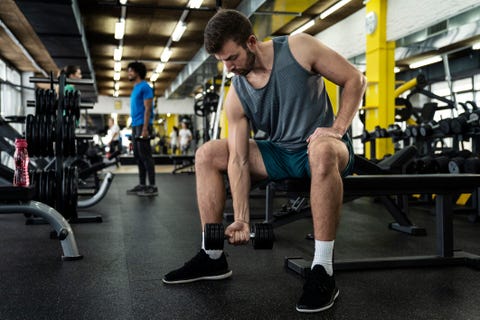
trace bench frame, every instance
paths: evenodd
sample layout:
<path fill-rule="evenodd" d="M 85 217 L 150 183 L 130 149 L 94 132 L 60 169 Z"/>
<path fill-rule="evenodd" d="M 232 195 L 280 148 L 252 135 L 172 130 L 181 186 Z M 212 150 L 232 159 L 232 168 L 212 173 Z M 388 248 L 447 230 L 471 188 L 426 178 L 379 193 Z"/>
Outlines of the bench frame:
<path fill-rule="evenodd" d="M 422 194 L 435 194 L 436 236 L 436 255 L 371 258 L 356 260 L 335 261 L 335 270 L 367 269 L 432 266 L 462 265 L 480 269 L 480 256 L 454 249 L 453 218 L 453 195 L 462 192 L 474 192 L 480 196 L 480 174 L 444 174 L 410 175 L 394 174 L 396 175 L 376 175 L 350 176 L 343 179 L 344 185 L 344 196 L 376 196 Z M 285 266 L 289 269 L 304 275 L 306 269 L 312 265 L 301 258 L 285 258 Z"/>

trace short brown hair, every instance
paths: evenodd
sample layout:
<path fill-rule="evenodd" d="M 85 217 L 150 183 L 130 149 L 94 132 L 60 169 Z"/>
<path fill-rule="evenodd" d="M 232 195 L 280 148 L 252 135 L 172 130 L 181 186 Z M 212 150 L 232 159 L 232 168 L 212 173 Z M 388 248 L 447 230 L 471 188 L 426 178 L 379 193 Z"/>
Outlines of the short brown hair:
<path fill-rule="evenodd" d="M 209 21 L 204 32 L 204 42 L 206 51 L 210 54 L 214 54 L 220 51 L 227 40 L 232 40 L 239 45 L 245 47 L 249 36 L 253 34 L 253 29 L 249 20 L 245 15 L 238 11 L 230 9 L 220 9 Z"/>

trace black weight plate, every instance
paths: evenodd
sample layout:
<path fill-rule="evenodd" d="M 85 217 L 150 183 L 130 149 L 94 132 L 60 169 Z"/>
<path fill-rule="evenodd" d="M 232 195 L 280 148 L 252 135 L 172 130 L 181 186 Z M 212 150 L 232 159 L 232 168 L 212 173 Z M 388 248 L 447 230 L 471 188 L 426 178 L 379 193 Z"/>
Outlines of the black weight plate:
<path fill-rule="evenodd" d="M 74 92 L 73 107 L 74 114 L 76 119 L 80 119 L 80 100 L 81 100 L 79 91 L 75 90 Z"/>
<path fill-rule="evenodd" d="M 38 116 L 34 116 L 32 123 L 32 144 L 31 148 L 32 152 L 32 156 L 36 157 L 37 155 L 38 157 Z"/>
<path fill-rule="evenodd" d="M 35 112 L 37 113 L 40 108 L 41 99 L 40 98 L 40 93 L 42 89 L 37 88 L 35 91 Z"/>
<path fill-rule="evenodd" d="M 51 115 L 47 115 L 46 118 L 45 125 L 46 129 L 45 142 L 45 152 L 47 157 L 49 157 L 53 156 L 53 152 L 52 135 L 53 135 L 52 128 L 52 119 Z"/>
<path fill-rule="evenodd" d="M 57 203 L 57 209 L 62 215 L 65 219 L 69 220 L 70 218 L 70 214 L 67 209 L 66 198 L 67 189 L 66 186 L 66 176 L 65 169 L 63 169 L 62 172 L 62 177 L 61 182 L 59 187 L 61 194 L 59 203 Z"/>
<path fill-rule="evenodd" d="M 62 145 L 62 149 L 61 149 L 63 156 L 68 156 L 67 152 L 68 148 L 68 139 L 67 120 L 67 116 L 63 116 L 62 119 L 62 133 L 61 137 Z"/>
<path fill-rule="evenodd" d="M 34 117 L 32 114 L 28 114 L 26 119 L 25 136 L 25 137 L 27 140 L 27 147 L 28 153 L 30 157 L 33 157 L 33 121 Z"/>
<path fill-rule="evenodd" d="M 42 196 L 42 202 L 46 204 L 47 204 L 49 200 L 48 187 L 48 182 L 49 178 L 48 176 L 48 172 L 44 170 L 43 172 L 42 170 L 42 192 L 41 190 Z"/>
<path fill-rule="evenodd" d="M 38 139 L 38 155 L 42 157 L 46 157 L 46 130 L 45 119 L 46 119 L 45 115 L 40 115 L 36 118 L 38 118 L 38 130 L 39 134 Z"/>
<path fill-rule="evenodd" d="M 224 242 L 225 238 L 224 233 L 224 228 L 222 224 L 205 224 L 204 240 L 205 244 L 205 249 L 210 250 L 222 250 L 224 246 Z"/>
<path fill-rule="evenodd" d="M 70 190 L 69 195 L 70 207 L 72 214 L 76 219 L 77 216 L 77 212 L 78 194 L 77 189 L 78 191 L 78 171 L 76 167 L 70 167 L 69 170 L 70 181 L 69 182 Z"/>
<path fill-rule="evenodd" d="M 76 117 L 74 116 L 73 115 L 70 119 L 70 152 L 71 156 L 76 156 L 77 152 L 75 134 L 75 121 Z"/>
<path fill-rule="evenodd" d="M 273 227 L 271 224 L 265 223 L 261 223 L 259 224 L 255 224 L 254 226 L 254 230 L 255 236 L 252 240 L 253 244 L 254 249 L 272 249 L 273 247 L 274 238 Z"/>

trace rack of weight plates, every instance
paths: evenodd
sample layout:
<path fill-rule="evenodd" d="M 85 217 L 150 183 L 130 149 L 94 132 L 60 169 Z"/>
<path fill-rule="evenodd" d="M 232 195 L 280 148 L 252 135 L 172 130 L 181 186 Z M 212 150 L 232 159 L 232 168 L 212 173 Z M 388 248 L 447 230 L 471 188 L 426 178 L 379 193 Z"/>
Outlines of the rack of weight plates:
<path fill-rule="evenodd" d="M 36 194 L 36 200 L 44 203 L 56 209 L 71 223 L 94 222 L 102 222 L 101 216 L 88 217 L 84 216 L 80 217 L 77 212 L 78 194 L 78 171 L 76 167 L 68 165 L 70 158 L 76 156 L 76 140 L 89 138 L 85 136 L 80 137 L 76 135 L 75 131 L 80 115 L 80 109 L 93 107 L 81 103 L 80 91 L 76 90 L 65 91 L 65 84 L 91 84 L 93 80 L 83 79 L 67 79 L 63 72 L 56 80 L 51 73 L 49 78 L 30 77 L 30 83 L 50 83 L 50 89 L 35 89 L 35 102 L 28 105 L 35 107 L 35 115 L 29 114 L 26 118 L 25 138 L 27 139 L 29 157 L 43 157 L 46 164 L 43 168 L 30 172 L 31 184 L 35 186 Z M 30 218 L 26 223 L 35 223 L 34 218 Z M 55 85 L 58 85 L 58 94 L 55 89 Z"/>

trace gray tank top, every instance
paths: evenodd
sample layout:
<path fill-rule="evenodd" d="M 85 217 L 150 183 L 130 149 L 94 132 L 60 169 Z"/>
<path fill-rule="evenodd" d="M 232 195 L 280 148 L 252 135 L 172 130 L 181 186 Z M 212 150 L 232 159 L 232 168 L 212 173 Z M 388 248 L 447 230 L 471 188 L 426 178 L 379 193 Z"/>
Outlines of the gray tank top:
<path fill-rule="evenodd" d="M 233 85 L 241 101 L 246 117 L 250 120 L 253 130 L 262 130 L 268 135 L 268 139 L 284 149 L 295 150 L 306 146 L 306 139 L 318 127 L 328 127 L 332 125 L 334 120 L 333 110 L 327 94 L 322 77 L 303 68 L 294 58 L 289 48 L 287 36 L 281 36 L 273 39 L 274 53 L 274 60 L 269 82 L 262 88 L 256 89 L 251 86 L 245 77 L 236 75 L 233 79 Z"/>

